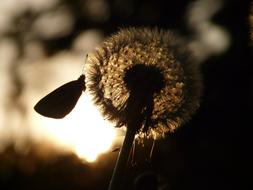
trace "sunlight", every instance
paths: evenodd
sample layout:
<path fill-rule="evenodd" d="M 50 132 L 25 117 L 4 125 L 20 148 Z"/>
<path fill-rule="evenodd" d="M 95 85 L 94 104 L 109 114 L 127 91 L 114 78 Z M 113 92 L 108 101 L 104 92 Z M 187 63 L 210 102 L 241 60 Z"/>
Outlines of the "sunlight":
<path fill-rule="evenodd" d="M 110 122 L 104 120 L 99 111 L 93 104 L 90 96 L 85 92 L 80 98 L 76 106 L 69 115 L 68 115 L 63 119 L 59 119 L 61 120 L 46 118 L 40 115 L 39 118 L 40 122 L 42 122 L 44 132 L 48 133 L 52 141 L 69 149 L 69 148 L 77 154 L 80 158 L 84 159 L 89 162 L 95 161 L 98 155 L 105 152 L 109 150 L 116 135 L 115 130 Z"/>

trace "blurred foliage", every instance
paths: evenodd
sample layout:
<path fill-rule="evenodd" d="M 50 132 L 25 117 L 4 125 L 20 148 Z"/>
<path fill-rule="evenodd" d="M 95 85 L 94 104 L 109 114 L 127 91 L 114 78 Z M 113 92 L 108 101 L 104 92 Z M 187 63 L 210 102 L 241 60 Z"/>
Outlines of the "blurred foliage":
<path fill-rule="evenodd" d="M 93 164 L 86 164 L 75 155 L 66 153 L 49 153 L 51 155 L 43 156 L 43 150 L 38 151 L 41 146 L 32 145 L 26 153 L 17 152 L 14 145 L 9 145 L 3 153 L 0 153 L 0 189 L 13 190 L 19 189 L 20 190 L 60 189 L 64 190 L 75 189 L 75 190 L 82 189 L 91 189 L 98 190 L 105 189 L 110 178 L 111 169 L 107 167 L 108 161 L 109 160 L 102 157 L 99 161 L 99 165 L 95 163 Z M 44 152 L 48 151 L 49 147 Z M 110 154 L 105 157 L 110 157 Z"/>
<path fill-rule="evenodd" d="M 184 27 L 184 13 L 188 4 L 188 1 L 173 2 L 172 6 L 167 5 L 166 1 L 160 0 L 156 1 L 152 0 L 129 1 L 125 0 L 74 0 L 61 0 L 59 1 L 55 0 L 56 3 L 51 3 L 47 6 L 34 8 L 35 1 L 22 2 L 25 4 L 19 7 L 14 4 L 13 7 L 13 11 L 8 13 L 5 17 L 10 17 L 7 21 L 6 28 L 0 31 L 0 36 L 14 38 L 19 45 L 21 51 L 23 45 L 29 41 L 37 41 L 43 44 L 44 50 L 50 55 L 57 51 L 69 48 L 69 47 L 76 36 L 86 29 L 94 28 L 102 30 L 107 35 L 115 31 L 120 27 L 135 26 L 156 26 L 166 28 L 175 28 L 179 29 Z"/>

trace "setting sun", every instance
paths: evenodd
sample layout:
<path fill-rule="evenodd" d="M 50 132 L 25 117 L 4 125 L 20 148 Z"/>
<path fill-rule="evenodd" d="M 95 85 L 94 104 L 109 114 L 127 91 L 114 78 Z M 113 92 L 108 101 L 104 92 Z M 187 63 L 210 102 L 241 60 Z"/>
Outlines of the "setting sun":
<path fill-rule="evenodd" d="M 55 143 L 73 151 L 81 158 L 89 162 L 95 161 L 98 155 L 102 153 L 107 151 L 111 147 L 113 140 L 116 136 L 116 132 L 111 123 L 103 119 L 99 111 L 93 104 L 91 98 L 87 93 L 83 93 L 73 111 L 63 119 L 52 119 L 41 116 L 38 116 L 39 121 L 42 125 L 41 124 L 41 128 L 49 134 L 51 140 Z"/>

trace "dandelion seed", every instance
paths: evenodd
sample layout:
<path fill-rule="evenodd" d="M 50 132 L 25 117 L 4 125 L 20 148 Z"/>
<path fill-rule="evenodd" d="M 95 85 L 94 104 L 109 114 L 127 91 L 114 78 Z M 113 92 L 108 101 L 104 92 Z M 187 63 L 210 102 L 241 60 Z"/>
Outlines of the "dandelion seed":
<path fill-rule="evenodd" d="M 145 28 L 130 28 L 123 29 L 106 40 L 90 57 L 88 79 L 88 88 L 94 96 L 95 103 L 100 107 L 103 114 L 110 120 L 116 122 L 118 127 L 125 126 L 130 127 L 129 122 L 134 121 L 140 124 L 135 130 L 142 136 L 151 137 L 155 139 L 164 136 L 165 133 L 172 132 L 191 118 L 192 114 L 196 111 L 199 106 L 199 98 L 201 94 L 201 79 L 196 65 L 191 62 L 191 56 L 185 47 L 184 43 L 174 34 L 168 31 Z"/>

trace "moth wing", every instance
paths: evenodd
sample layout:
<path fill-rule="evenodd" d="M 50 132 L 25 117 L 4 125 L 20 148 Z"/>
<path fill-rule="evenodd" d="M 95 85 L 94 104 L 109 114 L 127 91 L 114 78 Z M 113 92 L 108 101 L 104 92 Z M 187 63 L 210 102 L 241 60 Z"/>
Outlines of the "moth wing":
<path fill-rule="evenodd" d="M 75 106 L 84 89 L 83 83 L 79 80 L 75 80 L 65 84 L 56 89 L 47 95 L 38 102 L 34 107 L 35 111 L 44 116 L 52 118 L 59 119 L 64 117 L 69 113 L 70 113 Z"/>

